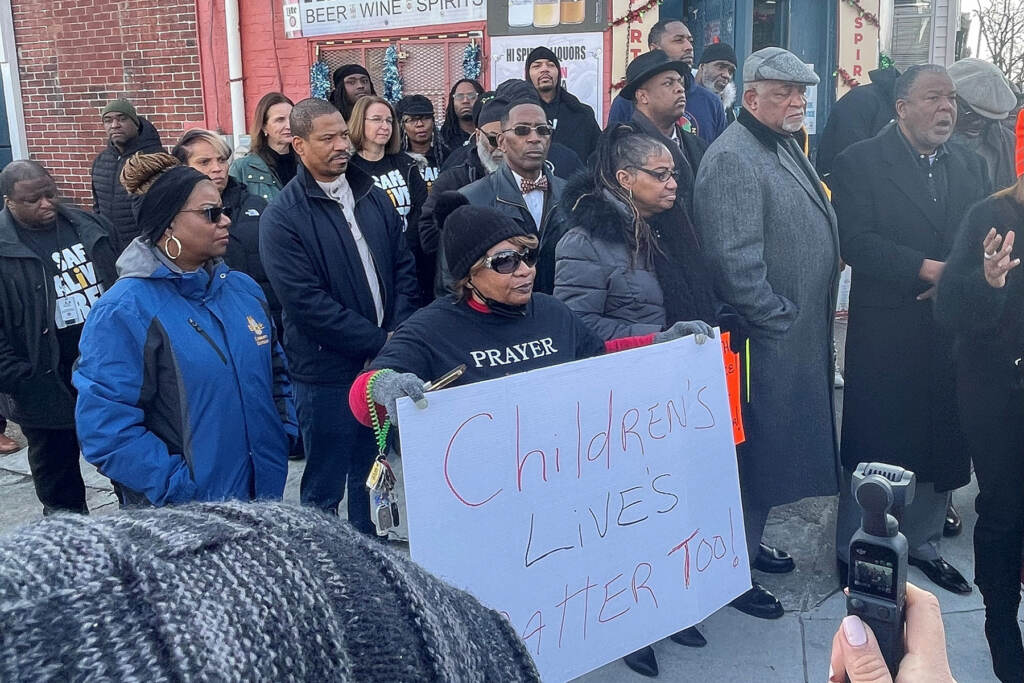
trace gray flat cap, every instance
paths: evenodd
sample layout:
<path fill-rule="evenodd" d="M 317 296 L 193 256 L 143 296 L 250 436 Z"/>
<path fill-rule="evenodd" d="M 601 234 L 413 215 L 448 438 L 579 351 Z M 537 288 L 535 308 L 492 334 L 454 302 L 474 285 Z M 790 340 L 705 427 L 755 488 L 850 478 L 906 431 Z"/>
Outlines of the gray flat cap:
<path fill-rule="evenodd" d="M 983 60 L 974 58 L 966 58 L 958 61 L 949 67 L 947 72 L 955 84 L 958 95 L 978 114 L 990 119 L 1001 120 L 1006 118 L 1011 110 L 1016 107 L 1017 99 L 1006 77 L 996 66 Z"/>
<path fill-rule="evenodd" d="M 748 56 L 744 62 L 743 73 L 743 83 L 749 83 L 768 80 L 775 80 L 808 85 L 817 85 L 820 80 L 811 67 L 803 62 L 794 54 L 784 49 L 777 47 L 768 47 L 757 51 Z"/>

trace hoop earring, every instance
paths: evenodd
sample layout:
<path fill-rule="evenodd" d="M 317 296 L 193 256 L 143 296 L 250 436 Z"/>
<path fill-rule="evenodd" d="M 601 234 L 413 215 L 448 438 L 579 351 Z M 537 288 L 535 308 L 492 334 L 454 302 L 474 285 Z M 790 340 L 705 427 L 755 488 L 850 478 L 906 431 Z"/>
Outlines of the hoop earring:
<path fill-rule="evenodd" d="M 180 256 L 182 249 L 181 241 L 176 237 L 170 234 L 165 240 L 164 247 L 164 251 L 168 258 L 175 260 Z M 176 252 L 173 256 L 170 252 L 169 245 L 173 242 L 178 247 Z"/>

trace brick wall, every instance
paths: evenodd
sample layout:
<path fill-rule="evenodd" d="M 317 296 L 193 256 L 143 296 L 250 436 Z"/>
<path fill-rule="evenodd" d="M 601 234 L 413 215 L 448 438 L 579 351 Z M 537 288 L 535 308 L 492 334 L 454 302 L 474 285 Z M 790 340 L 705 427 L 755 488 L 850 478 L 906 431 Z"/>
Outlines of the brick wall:
<path fill-rule="evenodd" d="M 122 96 L 130 98 L 139 114 L 155 125 L 165 145 L 169 145 L 188 127 L 206 124 L 200 66 L 195 0 L 12 0 L 29 154 L 51 170 L 64 195 L 83 205 L 91 205 L 90 167 L 93 159 L 106 143 L 99 112 L 107 101 Z"/>

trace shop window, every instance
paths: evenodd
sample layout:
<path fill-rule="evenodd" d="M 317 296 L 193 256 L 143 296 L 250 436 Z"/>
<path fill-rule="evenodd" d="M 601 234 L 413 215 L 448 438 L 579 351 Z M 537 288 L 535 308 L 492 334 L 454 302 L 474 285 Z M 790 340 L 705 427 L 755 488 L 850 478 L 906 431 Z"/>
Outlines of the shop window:
<path fill-rule="evenodd" d="M 464 49 L 475 38 L 479 42 L 479 36 L 465 34 L 451 37 L 422 37 L 412 36 L 398 39 L 396 43 L 400 53 L 399 69 L 402 77 L 404 94 L 418 94 L 426 96 L 433 103 L 438 126 L 442 122 L 451 86 L 463 77 L 462 61 Z M 340 65 L 356 63 L 363 65 L 369 72 L 377 93 L 382 95 L 383 87 L 381 76 L 384 67 L 385 53 L 390 41 L 384 40 L 379 42 L 323 43 L 318 48 L 319 58 L 325 61 L 331 74 Z"/>
<path fill-rule="evenodd" d="M 756 51 L 766 47 L 786 47 L 788 42 L 788 30 L 789 0 L 755 0 L 753 8 L 752 41 L 752 51 Z"/>
<path fill-rule="evenodd" d="M 892 34 L 890 55 L 893 59 L 896 67 L 902 71 L 912 65 L 927 63 L 930 56 L 933 13 L 932 0 L 896 0 L 894 4 Z"/>

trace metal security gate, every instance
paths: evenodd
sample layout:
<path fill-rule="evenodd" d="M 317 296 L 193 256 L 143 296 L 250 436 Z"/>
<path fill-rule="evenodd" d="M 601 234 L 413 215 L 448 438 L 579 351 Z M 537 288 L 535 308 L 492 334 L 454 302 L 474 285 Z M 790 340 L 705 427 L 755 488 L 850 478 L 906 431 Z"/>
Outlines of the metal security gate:
<path fill-rule="evenodd" d="M 449 92 L 453 84 L 463 78 L 463 51 L 473 41 L 483 45 L 482 33 L 474 31 L 446 35 L 404 36 L 386 39 L 357 39 L 316 43 L 314 58 L 326 62 L 330 73 L 343 64 L 362 64 L 369 72 L 378 94 L 382 93 L 382 75 L 386 49 L 394 43 L 399 53 L 399 72 L 402 78 L 404 95 L 421 94 L 432 100 L 438 125 L 442 122 Z M 486 55 L 482 55 L 481 81 L 486 77 Z"/>

